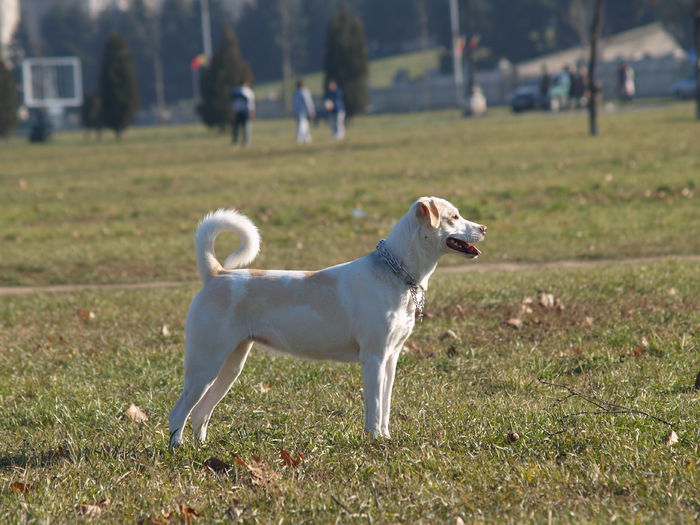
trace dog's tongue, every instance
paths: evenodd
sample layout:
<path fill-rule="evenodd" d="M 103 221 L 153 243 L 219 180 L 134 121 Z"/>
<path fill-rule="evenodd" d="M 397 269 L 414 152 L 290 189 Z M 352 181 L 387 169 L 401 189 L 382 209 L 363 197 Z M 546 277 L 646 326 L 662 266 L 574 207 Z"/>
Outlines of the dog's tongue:
<path fill-rule="evenodd" d="M 479 249 L 472 245 L 460 239 L 452 237 L 447 239 L 448 246 L 449 246 L 457 251 L 473 257 L 477 257 L 481 253 Z"/>

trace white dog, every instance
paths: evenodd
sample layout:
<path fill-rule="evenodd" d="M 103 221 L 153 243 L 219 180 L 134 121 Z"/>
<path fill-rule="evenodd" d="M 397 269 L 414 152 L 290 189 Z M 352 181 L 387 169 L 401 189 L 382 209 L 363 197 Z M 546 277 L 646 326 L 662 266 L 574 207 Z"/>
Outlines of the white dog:
<path fill-rule="evenodd" d="M 487 227 L 462 219 L 456 208 L 446 200 L 427 196 L 416 201 L 373 253 L 353 261 L 313 272 L 233 269 L 250 264 L 258 253 L 260 238 L 256 228 L 248 218 L 232 210 L 220 210 L 207 215 L 196 229 L 195 242 L 198 266 L 203 286 L 191 304 L 185 324 L 186 342 L 184 389 L 169 416 L 171 446 L 180 446 L 186 420 L 191 413 L 196 442 L 204 442 L 212 411 L 240 374 L 253 343 L 299 357 L 361 363 L 364 392 L 364 430 L 373 436 L 389 437 L 389 421 L 392 389 L 397 361 L 404 343 L 412 332 L 416 310 L 421 318 L 425 291 L 439 259 L 444 253 L 456 253 L 468 258 L 476 258 L 481 252 L 470 244 L 483 240 Z M 237 232 L 241 240 L 241 247 L 227 258 L 223 267 L 215 257 L 214 240 L 223 231 Z"/>

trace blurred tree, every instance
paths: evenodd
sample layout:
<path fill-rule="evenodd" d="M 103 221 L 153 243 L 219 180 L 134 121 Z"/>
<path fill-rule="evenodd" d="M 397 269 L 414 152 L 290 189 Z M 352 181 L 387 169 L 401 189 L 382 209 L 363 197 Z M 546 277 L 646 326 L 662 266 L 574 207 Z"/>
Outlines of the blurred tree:
<path fill-rule="evenodd" d="M 252 74 L 249 66 L 241 57 L 237 38 L 231 29 L 227 27 L 222 38 L 215 50 L 209 66 L 201 69 L 200 84 L 202 101 L 196 108 L 202 120 L 207 127 L 218 127 L 222 132 L 231 121 L 233 117 L 230 98 L 232 89 L 246 80 L 252 81 Z"/>
<path fill-rule="evenodd" d="M 0 59 L 0 137 L 7 137 L 15 128 L 17 121 L 17 89 L 14 77 L 7 67 L 2 59 Z"/>
<path fill-rule="evenodd" d="M 700 120 L 700 0 L 694 0 L 693 12 L 694 30 L 694 41 L 695 59 L 694 70 L 696 85 L 696 116 L 697 120 Z"/>
<path fill-rule="evenodd" d="M 104 41 L 113 31 L 123 36 L 127 42 L 129 49 L 135 51 L 132 55 L 138 86 L 140 103 L 144 106 L 148 106 L 155 102 L 153 61 L 155 57 L 153 38 L 153 28 L 155 13 L 149 9 L 144 0 L 133 0 L 125 11 L 111 6 L 100 13 L 95 23 L 97 27 L 98 39 L 98 50 L 104 46 Z"/>
<path fill-rule="evenodd" d="M 166 102 L 171 103 L 181 99 L 193 98 L 190 64 L 191 59 L 202 52 L 202 47 L 197 6 L 198 2 L 191 3 L 186 0 L 164 0 L 160 12 L 160 31 L 161 39 L 160 43 Z"/>
<path fill-rule="evenodd" d="M 54 3 L 52 7 L 41 20 L 41 34 L 42 42 L 37 45 L 40 49 L 43 56 L 75 56 L 81 59 L 84 90 L 89 91 L 95 90 L 99 63 L 99 51 L 101 47 L 96 30 L 97 26 L 86 11 L 73 2 L 67 2 L 64 4 Z"/>
<path fill-rule="evenodd" d="M 309 72 L 318 71 L 323 63 L 325 48 L 325 42 L 328 24 L 331 17 L 337 10 L 340 4 L 340 0 L 305 0 L 301 5 L 301 17 L 304 21 L 303 33 L 304 39 L 303 38 L 304 51 L 298 59 L 295 51 L 295 62 L 299 72 Z"/>
<path fill-rule="evenodd" d="M 103 125 L 101 115 L 101 100 L 99 94 L 96 92 L 92 92 L 85 97 L 81 109 L 81 123 L 86 131 L 95 131 L 98 138 L 100 138 Z"/>
<path fill-rule="evenodd" d="M 373 56 L 378 56 L 401 53 L 406 46 L 417 43 L 421 36 L 421 8 L 420 4 L 423 0 L 382 0 L 373 2 L 367 1 L 360 12 L 365 23 L 368 46 L 372 51 Z M 446 7 L 448 2 L 444 1 Z"/>
<path fill-rule="evenodd" d="M 99 78 L 99 94 L 101 101 L 101 120 L 104 126 L 114 130 L 117 138 L 121 138 L 121 134 L 132 121 L 138 108 L 139 100 L 133 63 L 126 40 L 116 33 L 111 33 L 105 45 L 101 70 Z"/>
<path fill-rule="evenodd" d="M 236 26 L 237 33 L 241 40 L 242 53 L 250 60 L 257 80 L 266 81 L 290 78 L 293 71 L 302 71 L 306 53 L 306 20 L 302 5 L 306 3 L 299 0 L 259 0 L 256 2 L 247 4 Z"/>
<path fill-rule="evenodd" d="M 335 80 L 344 93 L 344 100 L 348 117 L 363 112 L 366 108 L 369 96 L 368 89 L 368 56 L 367 45 L 361 20 L 350 12 L 348 6 L 343 6 L 331 19 L 328 26 L 326 42 L 326 52 L 324 62 L 324 88 L 330 79 Z"/>

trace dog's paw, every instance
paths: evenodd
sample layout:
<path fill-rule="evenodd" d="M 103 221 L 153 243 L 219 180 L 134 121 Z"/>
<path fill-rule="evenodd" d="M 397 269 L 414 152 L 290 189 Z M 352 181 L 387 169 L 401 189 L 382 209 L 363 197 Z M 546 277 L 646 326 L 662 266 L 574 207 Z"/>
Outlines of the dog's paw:
<path fill-rule="evenodd" d="M 183 444 L 182 434 L 179 429 L 177 429 L 170 433 L 169 446 L 172 449 L 177 449 L 182 448 Z"/>

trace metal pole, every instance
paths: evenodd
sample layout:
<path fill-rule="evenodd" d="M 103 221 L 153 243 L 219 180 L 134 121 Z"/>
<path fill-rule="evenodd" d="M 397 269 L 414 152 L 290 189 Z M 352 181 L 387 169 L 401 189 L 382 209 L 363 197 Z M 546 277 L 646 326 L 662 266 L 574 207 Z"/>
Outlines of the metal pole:
<path fill-rule="evenodd" d="M 212 54 L 211 24 L 210 19 L 209 4 L 208 0 L 200 0 L 201 20 L 202 29 L 203 47 L 204 53 L 207 58 L 211 58 Z"/>
<path fill-rule="evenodd" d="M 459 107 L 463 107 L 463 81 L 462 54 L 460 47 L 459 10 L 457 0 L 449 0 L 452 42 L 453 73 L 456 92 L 456 102 Z"/>

